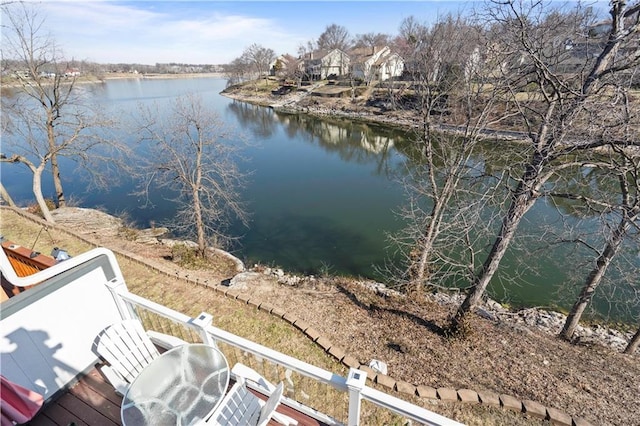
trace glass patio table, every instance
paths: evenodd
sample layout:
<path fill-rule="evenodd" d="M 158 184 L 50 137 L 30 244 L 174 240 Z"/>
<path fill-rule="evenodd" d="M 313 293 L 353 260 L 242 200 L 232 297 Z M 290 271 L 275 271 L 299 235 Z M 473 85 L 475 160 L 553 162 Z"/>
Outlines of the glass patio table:
<path fill-rule="evenodd" d="M 121 407 L 121 416 L 123 425 L 128 426 L 151 425 L 155 426 L 166 425 L 188 426 L 196 424 L 210 416 L 222 399 L 229 384 L 229 368 L 226 358 L 217 348 L 203 344 L 187 344 L 172 349 L 164 353 L 150 363 L 131 384 L 124 396 Z"/>

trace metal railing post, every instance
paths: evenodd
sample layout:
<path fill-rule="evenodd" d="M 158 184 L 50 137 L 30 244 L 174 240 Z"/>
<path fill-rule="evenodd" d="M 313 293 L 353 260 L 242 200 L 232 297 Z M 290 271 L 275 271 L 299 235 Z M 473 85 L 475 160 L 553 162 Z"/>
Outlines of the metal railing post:
<path fill-rule="evenodd" d="M 206 328 L 212 325 L 213 316 L 203 311 L 198 317 L 192 318 L 189 322 L 195 326 L 196 326 L 201 337 L 203 343 L 213 346 L 217 348 L 217 345 L 215 341 L 212 336 L 207 333 Z"/>
<path fill-rule="evenodd" d="M 353 368 L 351 368 L 347 377 L 346 384 L 348 388 L 349 396 L 348 426 L 358 426 L 360 421 L 361 405 L 361 391 L 365 388 L 367 374 L 366 372 Z"/>

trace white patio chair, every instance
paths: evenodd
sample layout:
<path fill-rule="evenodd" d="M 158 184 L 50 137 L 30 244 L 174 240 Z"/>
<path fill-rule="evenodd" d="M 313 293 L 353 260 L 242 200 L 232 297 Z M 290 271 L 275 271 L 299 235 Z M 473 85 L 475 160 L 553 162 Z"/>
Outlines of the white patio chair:
<path fill-rule="evenodd" d="M 244 379 L 239 378 L 234 385 L 226 395 L 206 423 L 207 425 L 226 426 L 265 426 L 271 418 L 280 402 L 284 387 L 282 382 L 277 386 L 265 403 L 247 388 Z"/>
<path fill-rule="evenodd" d="M 129 385 L 152 360 L 159 356 L 159 352 L 154 343 L 155 342 L 165 347 L 174 347 L 186 343 L 180 339 L 155 332 L 146 333 L 139 320 L 129 319 L 112 325 L 103 330 L 94 343 L 94 350 L 102 358 L 109 363 L 109 366 L 103 364 L 101 371 L 114 387 L 117 392 L 124 395 Z"/>
<path fill-rule="evenodd" d="M 237 380 L 243 379 L 246 385 L 259 392 L 266 395 L 272 394 L 276 390 L 276 385 L 273 384 L 253 369 L 241 363 L 236 363 L 231 370 L 232 376 Z M 276 422 L 286 426 L 295 426 L 299 423 L 294 419 L 284 414 L 278 412 L 274 412 L 272 417 Z M 280 401 L 288 399 L 283 396 Z"/>

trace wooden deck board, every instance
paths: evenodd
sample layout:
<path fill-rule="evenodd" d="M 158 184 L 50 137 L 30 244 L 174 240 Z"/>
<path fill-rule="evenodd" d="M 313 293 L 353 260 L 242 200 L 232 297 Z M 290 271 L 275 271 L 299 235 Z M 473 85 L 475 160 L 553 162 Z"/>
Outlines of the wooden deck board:
<path fill-rule="evenodd" d="M 276 411 L 283 414 L 295 419 L 298 421 L 298 426 L 323 426 L 323 423 L 318 422 L 317 420 L 307 416 L 305 416 L 291 408 L 280 403 Z M 281 425 L 272 419 L 268 424 L 268 426 L 276 426 Z"/>
<path fill-rule="evenodd" d="M 107 382 L 97 369 L 92 369 L 89 373 L 81 378 L 75 385 L 53 402 L 48 403 L 44 408 L 29 424 L 36 426 L 68 426 L 73 422 L 76 426 L 93 425 L 107 426 L 121 425 L 120 414 L 120 408 L 122 397 L 116 393 L 111 384 Z"/>
<path fill-rule="evenodd" d="M 283 404 L 281 404 L 277 407 L 276 411 L 280 413 L 295 419 L 298 421 L 298 426 L 323 426 L 324 424 L 312 418 L 301 413 L 290 407 Z M 265 401 L 269 398 L 265 395 L 252 389 L 248 389 L 256 396 L 264 401 Z M 281 424 L 275 421 L 276 420 L 271 419 L 268 424 L 268 426 L 277 426 Z"/>
<path fill-rule="evenodd" d="M 118 407 L 121 405 L 123 397 L 117 393 L 113 387 L 97 369 L 93 369 L 81 379 L 79 383 L 91 389 Z M 71 390 L 73 392 L 75 388 Z"/>
<path fill-rule="evenodd" d="M 81 382 L 69 391 L 73 396 L 84 401 L 92 403 L 96 410 L 97 410 L 108 419 L 116 425 L 120 422 L 120 403 L 115 403 L 109 400 L 89 386 L 85 383 Z"/>
<path fill-rule="evenodd" d="M 94 401 L 85 401 L 81 399 L 69 392 L 58 399 L 57 402 L 63 407 L 74 414 L 85 423 L 89 425 L 98 425 L 111 426 L 120 424 L 119 419 L 115 422 L 106 417 L 100 409 L 103 408 L 99 405 L 94 405 L 90 403 Z"/>
<path fill-rule="evenodd" d="M 44 408 L 29 424 L 33 426 L 68 426 L 73 423 L 77 426 L 121 426 L 120 409 L 122 398 L 105 379 L 97 369 L 93 369 L 79 380 L 75 385 L 53 402 L 48 403 Z M 320 422 L 282 404 L 276 410 L 297 420 L 299 426 L 323 426 Z M 268 425 L 275 426 L 280 425 L 272 419 Z"/>
<path fill-rule="evenodd" d="M 76 415 L 60 405 L 56 402 L 49 404 L 45 407 L 45 410 L 35 417 L 31 424 L 39 424 L 39 417 L 43 416 L 51 420 L 55 425 L 62 426 L 68 426 L 73 423 L 77 426 L 89 426 Z"/>
<path fill-rule="evenodd" d="M 57 423 L 52 420 L 44 414 L 41 414 L 36 417 L 30 422 L 29 423 L 30 426 L 57 426 Z"/>

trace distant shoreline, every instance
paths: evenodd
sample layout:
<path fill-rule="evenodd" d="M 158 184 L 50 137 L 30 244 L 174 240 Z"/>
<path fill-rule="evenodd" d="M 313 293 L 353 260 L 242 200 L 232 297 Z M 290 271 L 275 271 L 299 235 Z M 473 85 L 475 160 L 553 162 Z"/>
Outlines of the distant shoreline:
<path fill-rule="evenodd" d="M 213 73 L 195 73 L 173 74 L 165 74 L 155 73 L 149 74 L 137 73 L 106 73 L 98 75 L 90 74 L 82 75 L 76 78 L 75 84 L 84 84 L 99 83 L 111 80 L 140 79 L 179 79 L 202 78 L 225 78 L 224 73 L 218 72 Z M 3 78 L 1 82 L 2 88 L 16 88 L 22 85 L 14 79 L 10 79 L 10 81 L 6 81 L 7 79 Z M 73 80 L 63 80 L 64 84 L 68 81 L 69 83 Z"/>
<path fill-rule="evenodd" d="M 157 73 L 141 74 L 137 74 L 143 78 L 156 79 L 170 79 L 193 78 L 223 78 L 225 74 L 218 72 L 213 73 L 196 73 L 174 74 L 163 74 Z"/>

